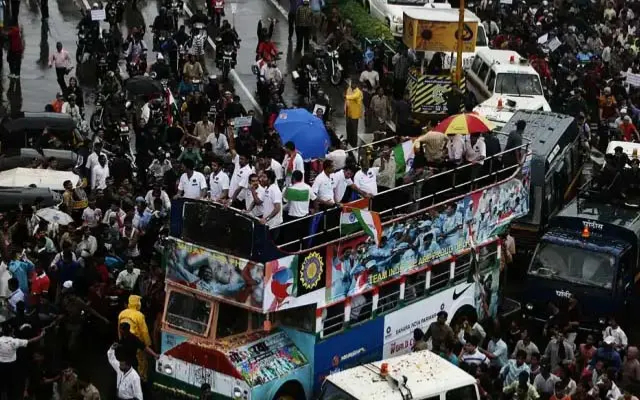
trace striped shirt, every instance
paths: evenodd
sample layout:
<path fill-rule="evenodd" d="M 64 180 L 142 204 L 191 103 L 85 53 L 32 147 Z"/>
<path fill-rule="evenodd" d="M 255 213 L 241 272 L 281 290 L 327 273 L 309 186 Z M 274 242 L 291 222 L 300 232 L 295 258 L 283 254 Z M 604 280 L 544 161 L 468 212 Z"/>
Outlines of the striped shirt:
<path fill-rule="evenodd" d="M 482 353 L 476 348 L 473 353 L 464 353 L 460 358 L 461 363 L 465 363 L 478 366 L 483 363 L 489 365 L 489 360 L 486 355 Z"/>
<path fill-rule="evenodd" d="M 507 386 L 513 383 L 518 381 L 520 373 L 524 371 L 531 375 L 531 371 L 529 365 L 524 363 L 518 367 L 516 359 L 511 359 L 501 368 L 500 374 L 504 379 L 504 386 Z"/>
<path fill-rule="evenodd" d="M 304 6 L 298 8 L 296 12 L 296 26 L 301 27 L 311 27 L 312 25 L 313 12 L 309 6 Z"/>
<path fill-rule="evenodd" d="M 288 204 L 288 215 L 295 218 L 303 217 L 309 214 L 309 202 L 316 199 L 316 195 L 312 191 L 310 186 L 303 182 L 298 182 L 285 189 L 284 199 Z"/>

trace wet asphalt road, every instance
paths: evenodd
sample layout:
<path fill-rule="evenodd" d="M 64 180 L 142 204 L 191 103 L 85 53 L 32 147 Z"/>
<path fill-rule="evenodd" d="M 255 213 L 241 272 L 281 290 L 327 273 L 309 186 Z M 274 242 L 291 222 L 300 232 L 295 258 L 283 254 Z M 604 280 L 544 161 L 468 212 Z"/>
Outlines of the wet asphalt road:
<path fill-rule="evenodd" d="M 86 113 L 88 119 L 92 110 L 94 80 L 93 67 L 92 63 L 76 66 L 75 59 L 77 32 L 76 27 L 81 17 L 81 8 L 89 4 L 80 0 L 49 0 L 49 20 L 43 22 L 40 15 L 39 2 L 34 0 L 22 1 L 20 13 L 20 23 L 23 28 L 26 44 L 20 83 L 9 91 L 8 68 L 5 63 L 2 82 L 3 95 L 2 102 L 6 112 L 21 110 L 26 111 L 42 111 L 45 105 L 53 100 L 59 88 L 56 81 L 55 70 L 48 68 L 47 59 L 55 49 L 55 43 L 60 40 L 72 56 L 75 68 L 69 76 L 77 76 L 85 92 Z M 291 80 L 290 73 L 299 61 L 300 55 L 294 51 L 295 37 L 292 43 L 288 41 L 288 24 L 283 12 L 288 6 L 287 0 L 281 0 L 282 4 L 278 9 L 270 0 L 239 0 L 234 2 L 236 11 L 232 13 L 232 3 L 228 2 L 225 9 L 226 17 L 236 28 L 242 40 L 238 55 L 238 62 L 232 80 L 236 92 L 247 109 L 253 109 L 260 113 L 255 97 L 256 80 L 250 68 L 255 63 L 255 51 L 257 44 L 256 28 L 258 20 L 262 19 L 264 25 L 268 25 L 268 17 L 277 20 L 274 30 L 273 39 L 279 50 L 283 52 L 279 65 L 284 74 L 286 83 L 284 97 L 288 105 L 293 105 L 299 102 L 298 96 Z M 128 6 L 122 30 L 126 36 L 128 26 L 141 25 L 150 26 L 158 12 L 158 1 L 140 1 L 137 11 Z M 330 96 L 334 111 L 334 124 L 338 132 L 344 133 L 343 86 L 337 88 L 325 85 L 325 92 Z M 210 73 L 219 73 L 214 66 L 214 50 L 207 45 L 207 65 Z M 189 11 L 194 11 L 199 7 L 205 8 L 203 0 L 192 0 L 186 4 Z M 146 44 L 151 48 L 152 35 L 149 31 L 145 37 Z M 150 56 L 149 61 L 154 61 L 156 57 Z M 103 22 L 103 28 L 108 28 L 107 24 Z"/>

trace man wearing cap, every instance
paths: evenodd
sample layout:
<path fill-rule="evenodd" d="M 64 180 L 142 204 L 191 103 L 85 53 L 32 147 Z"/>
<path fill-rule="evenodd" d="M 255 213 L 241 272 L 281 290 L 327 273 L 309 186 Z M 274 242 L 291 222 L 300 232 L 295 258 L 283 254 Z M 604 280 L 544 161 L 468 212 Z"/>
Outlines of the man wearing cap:
<path fill-rule="evenodd" d="M 589 364 L 589 369 L 593 369 L 598 361 L 603 361 L 604 363 L 617 371 L 619 371 L 621 367 L 622 363 L 620 355 L 614 348 L 615 340 L 614 336 L 608 336 L 604 338 L 601 348 L 600 346 L 591 360 Z"/>
<path fill-rule="evenodd" d="M 156 58 L 156 62 L 150 66 L 150 72 L 156 74 L 156 79 L 160 80 L 167 79 L 167 80 L 171 78 L 171 70 L 170 66 L 166 63 L 165 59 L 162 53 L 158 53 Z"/>

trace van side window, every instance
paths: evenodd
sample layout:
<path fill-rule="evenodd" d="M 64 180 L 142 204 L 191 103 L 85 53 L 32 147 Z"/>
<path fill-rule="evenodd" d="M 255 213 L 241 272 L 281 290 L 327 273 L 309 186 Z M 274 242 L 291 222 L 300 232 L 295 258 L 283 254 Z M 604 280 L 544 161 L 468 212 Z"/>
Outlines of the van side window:
<path fill-rule="evenodd" d="M 474 60 L 471 68 L 474 73 L 478 74 L 481 66 L 482 64 L 482 60 L 481 58 L 476 56 Z"/>
<path fill-rule="evenodd" d="M 478 73 L 478 76 L 481 82 L 485 82 L 486 77 L 489 70 L 489 65 L 483 62 Z"/>
<path fill-rule="evenodd" d="M 447 391 L 445 398 L 447 400 L 468 400 L 477 399 L 476 390 L 475 386 L 469 385 Z"/>
<path fill-rule="evenodd" d="M 489 73 L 489 76 L 487 82 L 487 87 L 490 92 L 493 92 L 496 78 L 496 75 L 494 71 L 492 69 Z"/>

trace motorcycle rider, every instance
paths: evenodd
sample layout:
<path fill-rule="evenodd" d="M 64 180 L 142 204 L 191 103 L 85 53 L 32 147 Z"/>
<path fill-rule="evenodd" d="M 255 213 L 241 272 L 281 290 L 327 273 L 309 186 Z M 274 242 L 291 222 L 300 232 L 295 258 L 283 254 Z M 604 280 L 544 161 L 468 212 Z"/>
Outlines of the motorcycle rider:
<path fill-rule="evenodd" d="M 70 115 L 74 122 L 76 127 L 74 130 L 74 143 L 80 143 L 85 141 L 80 132 L 83 122 L 82 114 L 79 107 L 76 103 L 76 96 L 72 94 L 68 97 L 68 101 L 63 104 L 61 113 Z"/>
<path fill-rule="evenodd" d="M 224 20 L 220 29 L 219 36 L 222 48 L 226 48 L 229 46 L 233 46 L 237 49 L 240 45 L 240 40 L 238 35 L 235 29 L 230 24 L 228 20 Z M 221 65 L 222 55 L 222 51 L 216 53 L 216 65 Z"/>
<path fill-rule="evenodd" d="M 102 86 L 102 93 L 104 96 L 113 95 L 117 93 L 121 92 L 122 88 L 113 71 L 109 71 L 107 74 Z"/>
<path fill-rule="evenodd" d="M 163 43 L 159 43 L 158 40 L 159 36 L 164 32 L 170 32 L 174 30 L 173 19 L 167 14 L 167 10 L 165 7 L 161 7 L 158 16 L 156 16 L 152 25 L 152 29 L 154 34 L 153 45 L 154 51 L 159 51 L 159 50 Z M 168 36 L 166 34 L 165 38 Z"/>
<path fill-rule="evenodd" d="M 156 62 L 150 66 L 150 73 L 155 73 L 155 79 L 160 80 L 166 79 L 167 80 L 171 79 L 171 69 L 169 65 L 165 61 L 165 59 L 162 53 L 158 53 L 156 58 Z"/>
<path fill-rule="evenodd" d="M 269 37 L 268 39 L 259 43 L 257 52 L 256 56 L 256 60 L 268 58 L 274 60 L 278 53 L 276 46 L 272 40 Z"/>
<path fill-rule="evenodd" d="M 281 86 L 283 83 L 283 76 L 276 63 L 275 60 L 271 60 L 269 63 L 264 75 L 266 84 L 270 87 L 275 87 L 280 91 Z"/>
<path fill-rule="evenodd" d="M 135 34 L 133 38 L 124 54 L 127 59 L 128 63 L 133 63 L 143 71 L 146 69 L 146 63 L 147 47 L 146 43 L 142 39 L 142 34 Z"/>
<path fill-rule="evenodd" d="M 197 80 L 202 81 L 204 74 L 203 70 L 200 63 L 198 62 L 193 54 L 190 54 L 188 60 L 185 64 L 183 68 L 183 81 L 181 84 L 181 94 L 185 92 L 189 93 L 194 90 L 192 83 L 192 81 Z"/>

